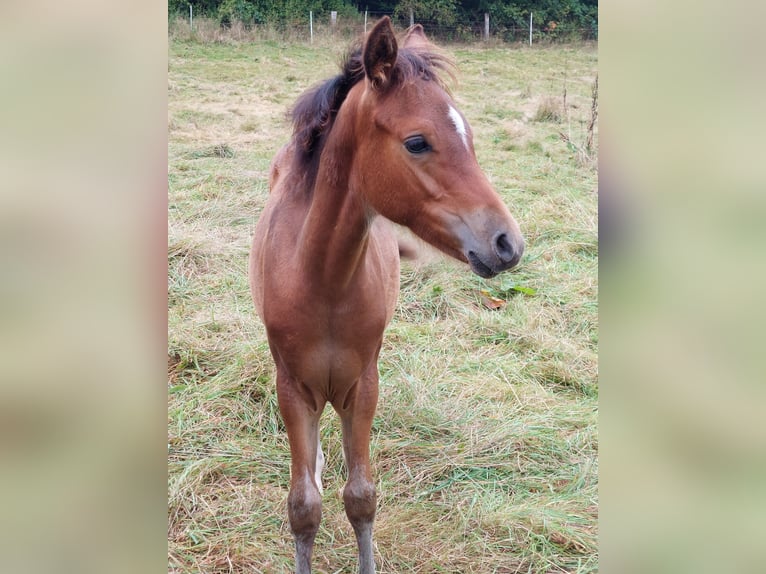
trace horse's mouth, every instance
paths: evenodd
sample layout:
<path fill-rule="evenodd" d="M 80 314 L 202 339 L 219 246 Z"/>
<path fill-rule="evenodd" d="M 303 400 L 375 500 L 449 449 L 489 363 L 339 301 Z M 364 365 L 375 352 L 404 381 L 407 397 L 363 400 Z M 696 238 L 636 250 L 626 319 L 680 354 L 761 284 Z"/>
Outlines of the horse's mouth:
<path fill-rule="evenodd" d="M 469 251 L 467 256 L 468 262 L 473 272 L 484 278 L 490 278 L 495 277 L 498 273 L 482 262 L 475 252 Z"/>

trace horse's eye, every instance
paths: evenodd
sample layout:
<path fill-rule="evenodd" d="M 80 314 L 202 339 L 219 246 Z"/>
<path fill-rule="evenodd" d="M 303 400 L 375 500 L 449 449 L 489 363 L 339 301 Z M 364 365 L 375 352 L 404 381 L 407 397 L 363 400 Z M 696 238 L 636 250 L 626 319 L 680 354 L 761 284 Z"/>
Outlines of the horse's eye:
<path fill-rule="evenodd" d="M 431 150 L 431 147 L 423 136 L 414 136 L 405 140 L 404 144 L 408 152 L 414 154 L 421 154 Z"/>

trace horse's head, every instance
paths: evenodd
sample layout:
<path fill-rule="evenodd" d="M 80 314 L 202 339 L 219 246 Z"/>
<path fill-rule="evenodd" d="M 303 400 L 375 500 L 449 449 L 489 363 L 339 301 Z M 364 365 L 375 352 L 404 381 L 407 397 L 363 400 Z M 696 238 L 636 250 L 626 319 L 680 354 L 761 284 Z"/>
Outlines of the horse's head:
<path fill-rule="evenodd" d="M 491 277 L 516 265 L 522 257 L 524 242 L 518 225 L 480 168 L 475 155 L 471 128 L 436 75 L 435 68 L 445 60 L 436 55 L 419 25 L 409 30 L 400 50 L 388 17 L 384 18 L 372 29 L 363 46 L 362 57 L 365 79 L 359 86 L 356 131 L 355 167 L 352 182 L 375 210 L 394 222 L 407 226 L 423 239 L 448 254 L 469 264 L 474 272 L 483 277 Z"/>

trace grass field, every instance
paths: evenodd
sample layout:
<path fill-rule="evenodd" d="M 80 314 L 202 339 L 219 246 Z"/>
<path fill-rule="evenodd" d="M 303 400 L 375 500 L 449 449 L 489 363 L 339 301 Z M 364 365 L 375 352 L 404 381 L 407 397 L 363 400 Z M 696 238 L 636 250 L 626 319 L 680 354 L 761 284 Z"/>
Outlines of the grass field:
<path fill-rule="evenodd" d="M 376 559 L 380 573 L 540 573 L 597 571 L 597 397 L 597 147 L 586 150 L 597 61 L 596 45 L 528 47 L 492 45 L 447 47 L 459 66 L 453 95 L 474 129 L 478 160 L 520 224 L 528 245 L 520 267 L 491 281 L 478 278 L 465 266 L 433 253 L 403 264 L 401 300 L 380 354 L 381 394 L 373 431 L 371 454 L 379 496 L 375 529 Z M 304 89 L 335 72 L 344 44 L 324 39 L 312 45 L 266 40 L 249 43 L 195 43 L 171 38 L 169 47 L 168 430 L 169 455 L 168 572 L 291 572 L 294 547 L 286 517 L 290 454 L 276 402 L 273 368 L 264 331 L 252 308 L 247 281 L 247 257 L 254 226 L 266 197 L 269 160 L 291 134 L 284 112 Z M 316 573 L 355 572 L 356 544 L 339 495 L 344 479 L 339 423 L 330 407 L 322 418 L 321 435 L 326 457 L 323 521 L 313 554 Z"/>

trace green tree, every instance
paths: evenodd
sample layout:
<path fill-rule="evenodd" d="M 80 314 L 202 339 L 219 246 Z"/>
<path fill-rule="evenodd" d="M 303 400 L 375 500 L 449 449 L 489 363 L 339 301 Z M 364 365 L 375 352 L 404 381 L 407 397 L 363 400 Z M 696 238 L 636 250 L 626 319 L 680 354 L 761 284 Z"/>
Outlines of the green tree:
<path fill-rule="evenodd" d="M 216 18 L 223 26 L 238 19 L 247 25 L 265 23 L 281 26 L 304 20 L 311 9 L 317 17 L 323 17 L 331 10 L 336 10 L 343 15 L 351 15 L 368 8 L 373 12 L 393 13 L 401 25 L 408 25 L 410 9 L 414 12 L 417 20 L 444 27 L 469 27 L 483 21 L 483 13 L 489 13 L 492 27 L 499 31 L 511 28 L 523 28 L 528 25 L 530 12 L 534 13 L 535 26 L 538 30 L 555 21 L 555 34 L 579 33 L 583 28 L 595 36 L 598 29 L 598 0 L 495 0 L 351 0 L 169 0 L 168 7 L 170 16 L 176 14 L 187 15 L 189 4 L 193 6 L 195 15 Z"/>
<path fill-rule="evenodd" d="M 410 10 L 417 15 L 417 19 L 421 21 L 431 21 L 439 25 L 446 26 L 453 26 L 458 20 L 458 10 L 459 6 L 457 0 L 402 0 L 395 6 L 394 15 L 401 20 L 409 19 Z"/>

